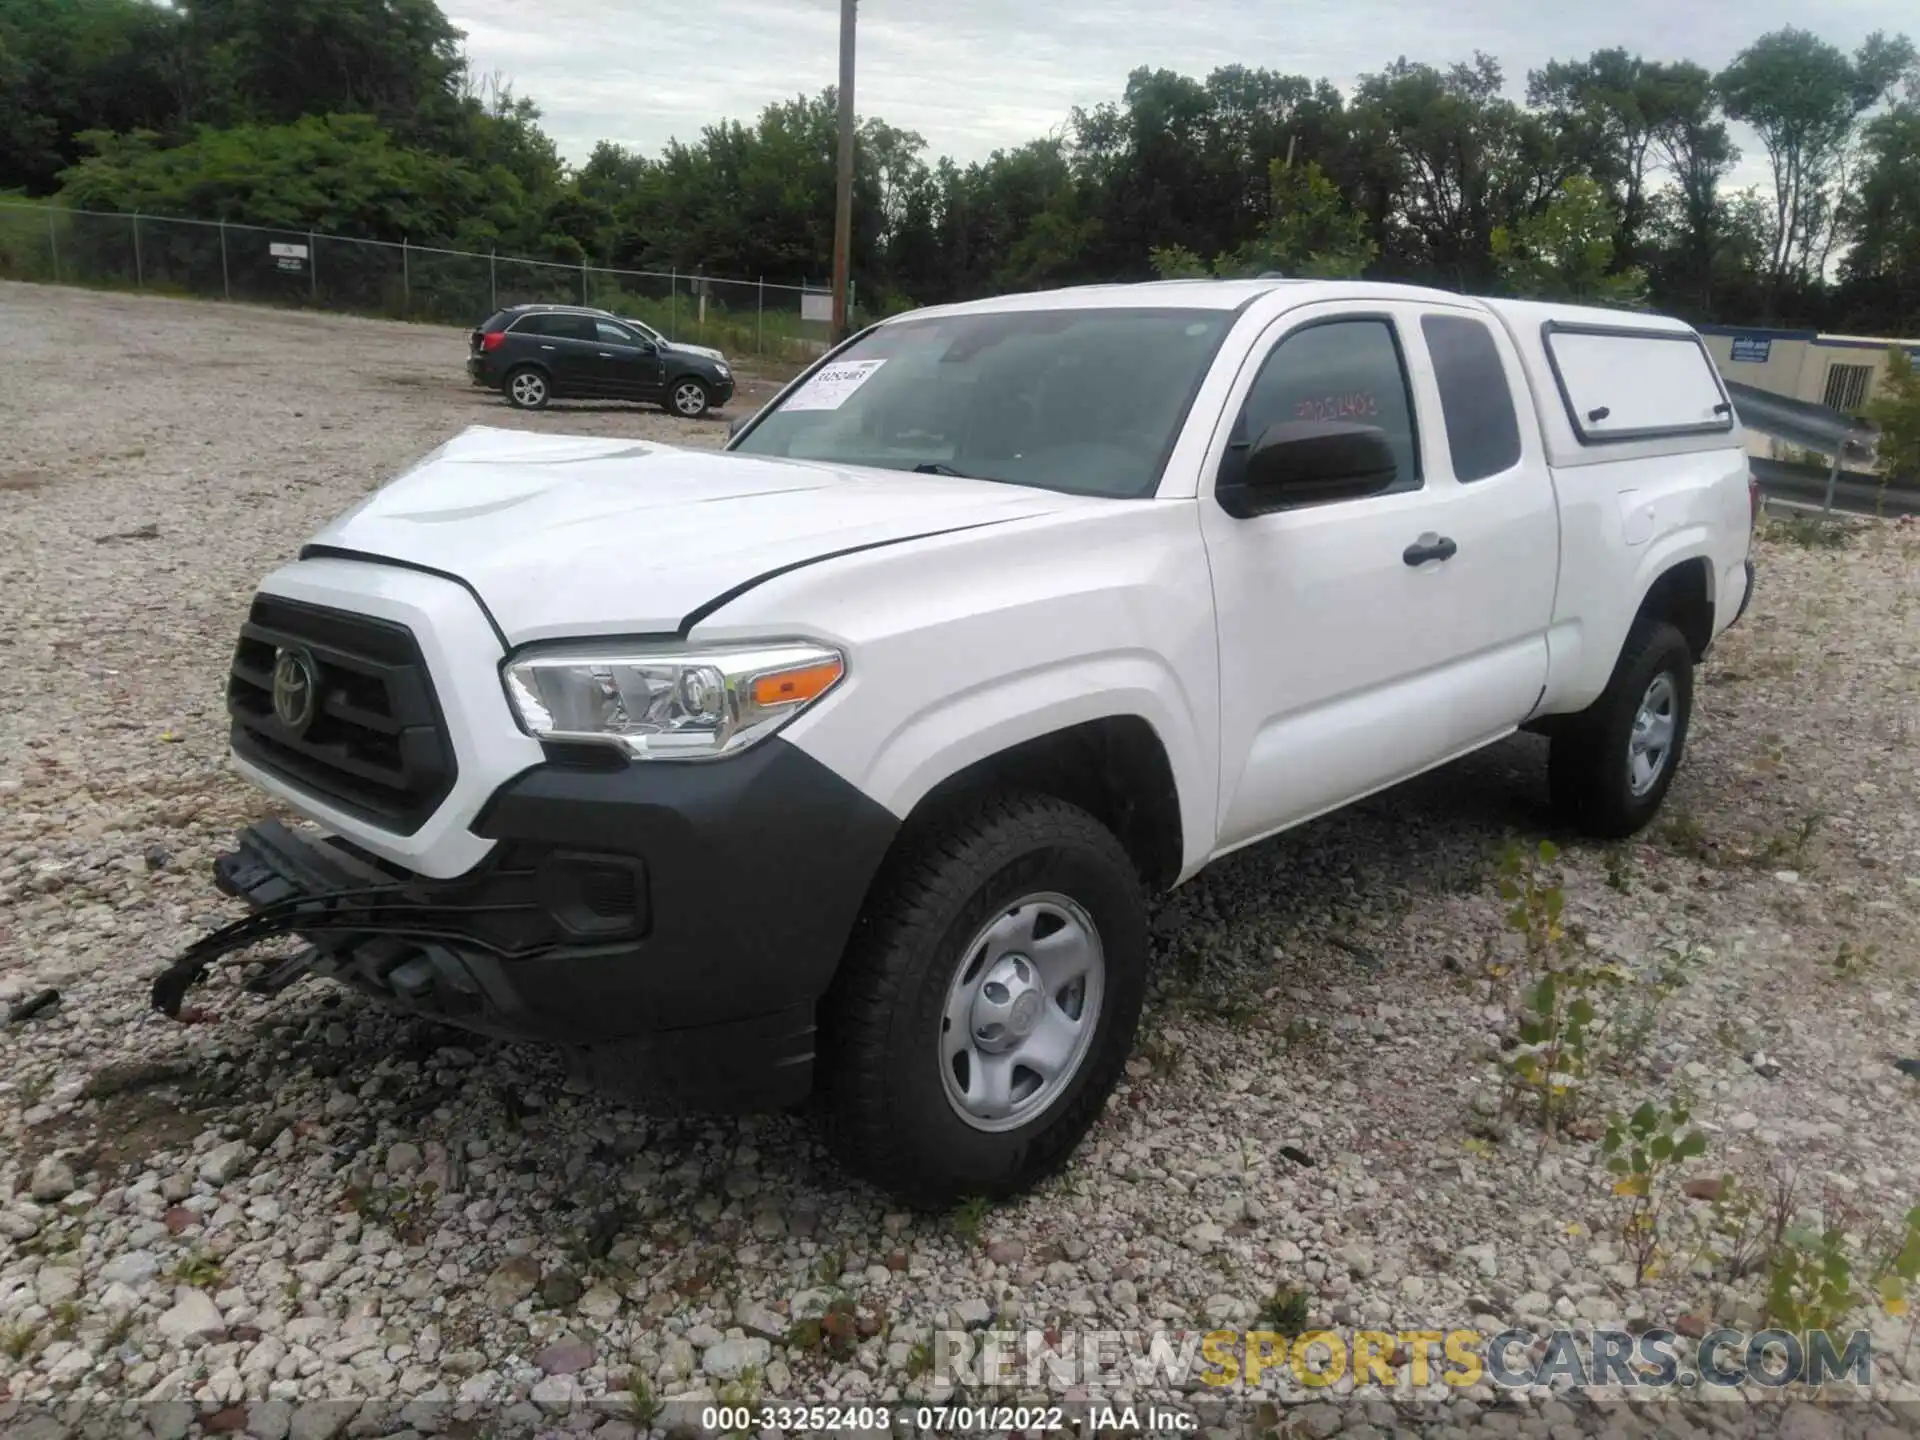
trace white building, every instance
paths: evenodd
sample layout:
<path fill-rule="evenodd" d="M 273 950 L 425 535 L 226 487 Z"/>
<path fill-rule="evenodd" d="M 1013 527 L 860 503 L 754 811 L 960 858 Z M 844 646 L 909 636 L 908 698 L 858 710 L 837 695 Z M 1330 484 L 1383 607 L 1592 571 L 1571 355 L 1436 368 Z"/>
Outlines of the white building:
<path fill-rule="evenodd" d="M 1724 379 L 1788 398 L 1855 415 L 1877 391 L 1886 370 L 1890 349 L 1905 349 L 1920 363 L 1920 340 L 1832 334 L 1803 330 L 1704 325 L 1697 327 Z M 1796 446 L 1750 428 L 1748 432 L 1748 452 L 1768 458 L 1786 458 Z"/>

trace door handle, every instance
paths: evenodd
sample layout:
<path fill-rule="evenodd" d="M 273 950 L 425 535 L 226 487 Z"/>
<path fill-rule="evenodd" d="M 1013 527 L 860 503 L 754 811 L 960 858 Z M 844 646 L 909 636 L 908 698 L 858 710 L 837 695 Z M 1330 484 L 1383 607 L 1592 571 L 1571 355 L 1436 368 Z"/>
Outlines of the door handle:
<path fill-rule="evenodd" d="M 597 358 L 615 358 L 611 352 L 597 352 Z"/>
<path fill-rule="evenodd" d="M 556 347 L 550 344 L 544 344 L 539 347 L 544 351 L 553 351 Z"/>
<path fill-rule="evenodd" d="M 1457 553 L 1458 547 L 1453 539 L 1429 532 L 1423 535 L 1403 552 L 1403 560 L 1408 566 L 1416 567 L 1431 561 L 1446 561 Z"/>

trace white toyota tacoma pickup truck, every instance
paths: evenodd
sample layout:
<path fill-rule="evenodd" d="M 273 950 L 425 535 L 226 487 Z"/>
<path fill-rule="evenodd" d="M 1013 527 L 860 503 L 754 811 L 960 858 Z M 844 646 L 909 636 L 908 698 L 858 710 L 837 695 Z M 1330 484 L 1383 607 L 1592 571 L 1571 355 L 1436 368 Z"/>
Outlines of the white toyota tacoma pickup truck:
<path fill-rule="evenodd" d="M 1360 283 L 1259 280 L 1092 287 L 922 310 L 867 328 L 789 385 L 715 451 L 639 441 L 468 429 L 336 521 L 263 582 L 240 633 L 228 690 L 234 764 L 323 833 L 261 823 L 216 863 L 216 882 L 253 914 L 200 940 L 155 981 L 154 1005 L 172 1014 L 210 962 L 273 934 L 310 942 L 247 983 L 269 994 L 311 971 L 476 1032 L 561 1045 L 591 1079 L 657 1101 L 728 1109 L 786 1105 L 817 1092 L 835 1146 L 853 1169 L 914 1203 L 1016 1191 L 1065 1160 L 1110 1095 L 1136 1033 L 1149 955 L 1146 894 L 1182 884 L 1212 860 L 1528 727 L 1550 734 L 1549 791 L 1568 822 L 1601 837 L 1633 833 L 1659 808 L 1687 742 L 1694 667 L 1748 602 L 1754 497 L 1737 416 L 1698 336 L 1675 320 Z"/>

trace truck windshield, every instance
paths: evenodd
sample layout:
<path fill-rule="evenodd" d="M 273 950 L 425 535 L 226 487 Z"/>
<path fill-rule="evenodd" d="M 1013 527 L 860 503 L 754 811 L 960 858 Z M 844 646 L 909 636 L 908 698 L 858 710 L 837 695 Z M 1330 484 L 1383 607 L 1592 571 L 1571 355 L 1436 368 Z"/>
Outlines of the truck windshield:
<path fill-rule="evenodd" d="M 844 350 L 738 438 L 732 449 L 749 454 L 961 476 L 1110 497 L 1141 497 L 1153 494 L 1198 386 L 1233 320 L 1233 311 L 1202 309 L 1080 308 L 956 315 L 903 320 L 879 327 Z"/>

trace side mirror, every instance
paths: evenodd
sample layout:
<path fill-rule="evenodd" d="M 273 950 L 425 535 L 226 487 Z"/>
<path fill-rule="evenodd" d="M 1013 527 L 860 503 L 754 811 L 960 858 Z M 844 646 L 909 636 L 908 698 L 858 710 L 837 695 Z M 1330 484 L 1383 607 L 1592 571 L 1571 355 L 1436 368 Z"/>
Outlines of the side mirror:
<path fill-rule="evenodd" d="M 1375 426 L 1329 421 L 1286 421 L 1269 426 L 1240 458 L 1230 453 L 1216 486 L 1216 497 L 1225 512 L 1243 519 L 1296 506 L 1367 497 L 1389 489 L 1397 477 L 1398 462 L 1384 432 Z"/>

